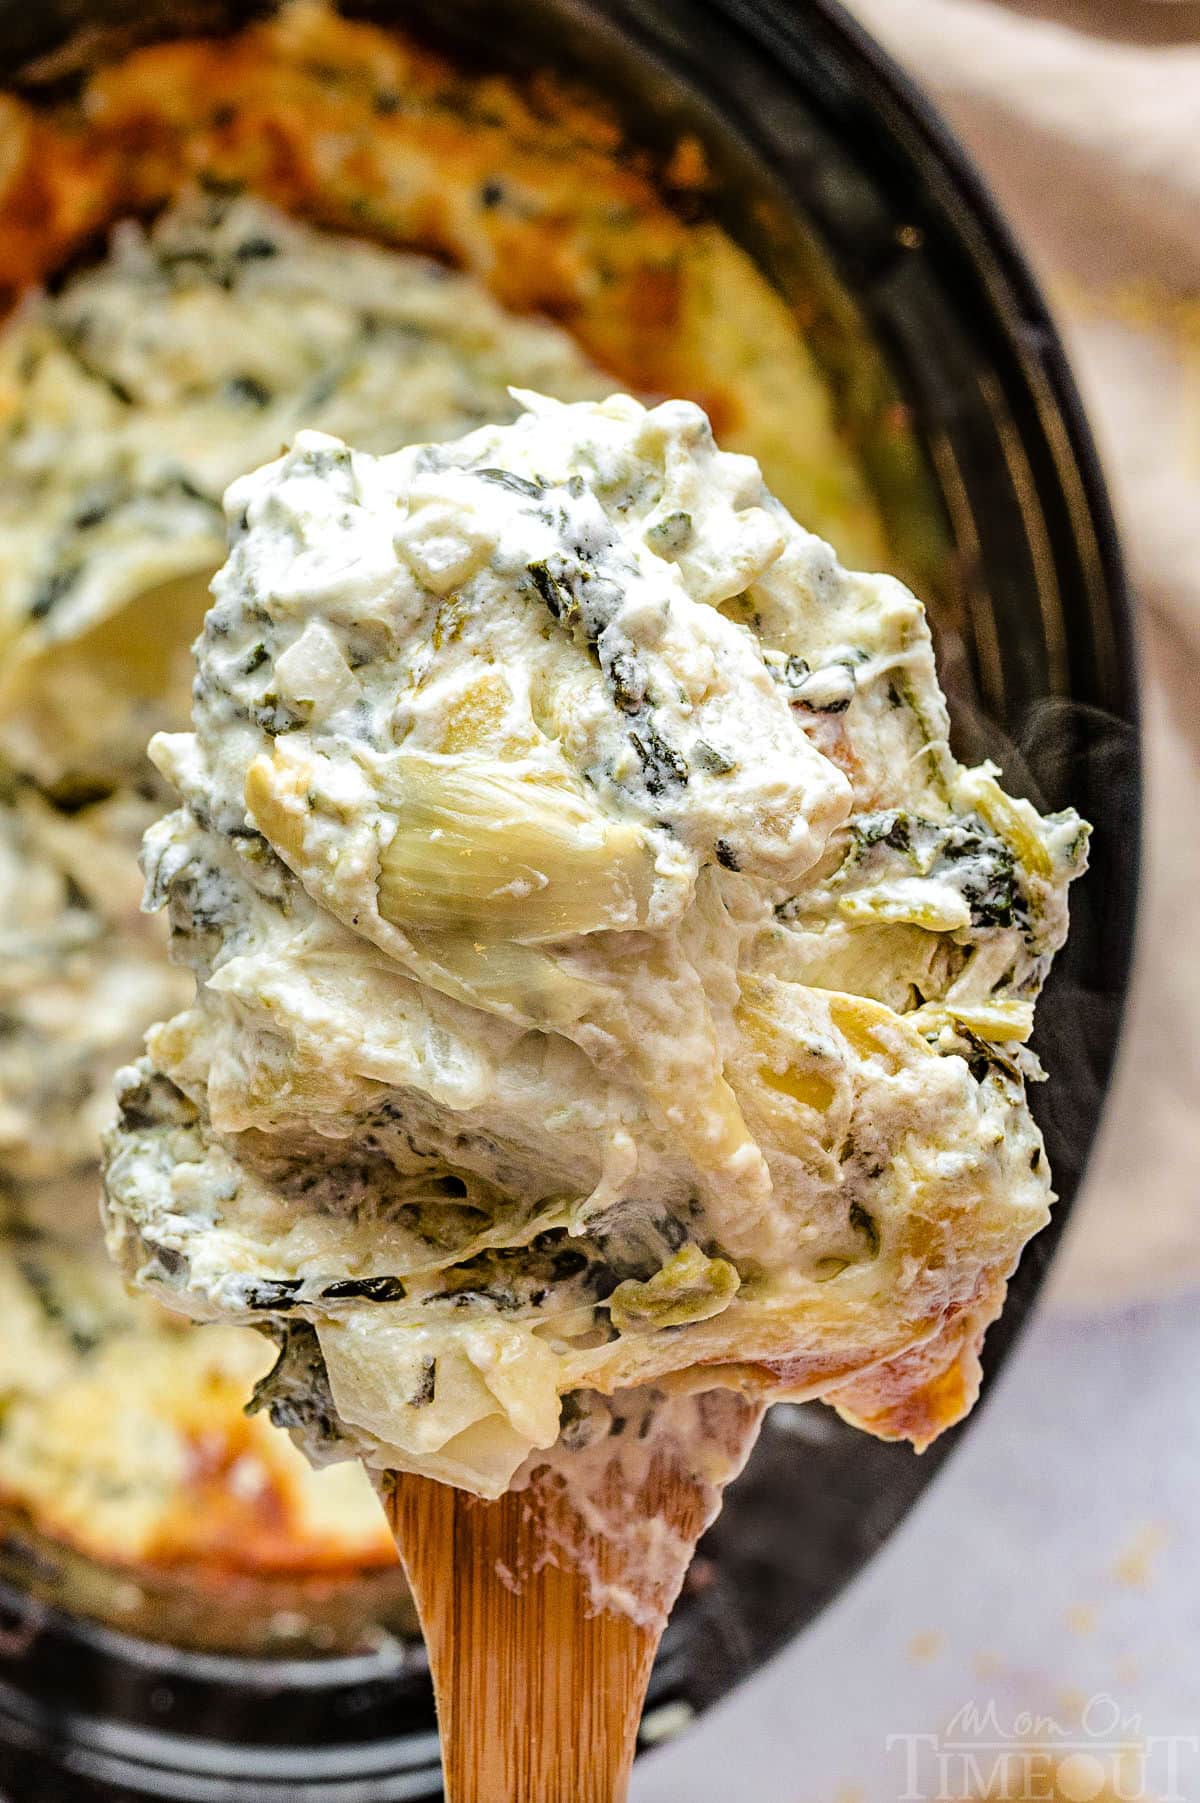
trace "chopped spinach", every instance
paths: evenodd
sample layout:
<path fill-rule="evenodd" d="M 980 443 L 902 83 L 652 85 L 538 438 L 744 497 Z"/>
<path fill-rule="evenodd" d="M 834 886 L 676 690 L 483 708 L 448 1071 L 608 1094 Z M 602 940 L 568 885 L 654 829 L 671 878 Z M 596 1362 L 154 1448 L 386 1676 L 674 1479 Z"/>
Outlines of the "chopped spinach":
<path fill-rule="evenodd" d="M 545 491 L 543 485 L 502 469 L 490 468 L 477 468 L 473 473 L 480 479 L 489 481 L 523 497 L 537 500 L 541 498 Z M 534 567 L 530 566 L 531 575 Z"/>
<path fill-rule="evenodd" d="M 958 891 L 970 910 L 970 925 L 977 930 L 1029 926 L 1029 913 L 1015 858 L 1007 845 L 976 816 L 937 821 L 895 809 L 860 815 L 849 822 L 853 845 L 847 867 L 894 852 L 901 854 L 908 869 L 923 877 L 944 882 Z"/>
<path fill-rule="evenodd" d="M 257 1383 L 245 1411 L 248 1416 L 265 1410 L 276 1427 L 304 1432 L 312 1448 L 334 1456 L 343 1439 L 316 1331 L 306 1322 L 292 1322 L 281 1328 L 278 1333 L 279 1355 L 271 1371 Z"/>
<path fill-rule="evenodd" d="M 645 672 L 631 651 L 620 651 L 611 660 L 606 673 L 616 706 L 623 712 L 630 714 L 638 712 L 645 701 L 647 689 Z"/>
<path fill-rule="evenodd" d="M 572 594 L 551 572 L 547 561 L 543 560 L 528 564 L 527 572 L 542 600 L 554 618 L 561 622 L 569 622 L 579 611 L 577 602 Z"/>
<path fill-rule="evenodd" d="M 296 1307 L 302 1285 L 299 1279 L 268 1280 L 255 1284 L 247 1284 L 242 1293 L 242 1306 L 252 1312 L 282 1312 Z"/>
<path fill-rule="evenodd" d="M 858 847 L 864 850 L 882 842 L 898 851 L 909 851 L 912 838 L 910 817 L 900 810 L 882 810 L 859 816 L 849 821 L 849 827 Z"/>
<path fill-rule="evenodd" d="M 110 516 L 116 503 L 116 498 L 112 490 L 101 493 L 97 493 L 86 498 L 74 515 L 71 524 L 76 531 L 92 530 Z"/>
<path fill-rule="evenodd" d="M 647 541 L 654 550 L 661 555 L 682 551 L 691 542 L 694 530 L 692 516 L 685 511 L 676 511 L 648 527 L 645 536 Z"/>
<path fill-rule="evenodd" d="M 246 716 L 253 720 L 263 731 L 274 736 L 281 736 L 297 730 L 304 724 L 305 716 L 296 709 L 280 701 L 274 695 L 267 695 L 260 705 L 252 706 L 245 710 Z"/>
<path fill-rule="evenodd" d="M 970 907 L 972 925 L 979 928 L 1007 928 L 1016 924 L 1019 913 L 1027 918 L 1017 886 L 1015 863 L 1007 849 L 1000 847 L 992 858 L 980 861 L 981 875 L 977 878 L 965 879 L 962 883 L 962 895 Z"/>
<path fill-rule="evenodd" d="M 47 617 L 76 584 L 82 572 L 81 565 L 55 571 L 41 584 L 29 606 L 29 617 L 34 620 L 41 620 Z"/>
<path fill-rule="evenodd" d="M 658 733 L 648 722 L 644 727 L 644 738 L 636 731 L 630 731 L 630 741 L 642 764 L 647 792 L 653 796 L 660 796 L 671 788 L 684 786 L 688 783 L 690 774 L 687 762 Z"/>
<path fill-rule="evenodd" d="M 403 1282 L 395 1276 L 378 1276 L 362 1279 L 342 1279 L 326 1284 L 320 1292 L 322 1301 L 363 1300 L 373 1302 L 390 1302 L 402 1300 L 406 1293 Z"/>
<path fill-rule="evenodd" d="M 968 1048 L 966 1059 L 969 1071 L 976 1082 L 980 1083 L 997 1074 L 1010 1081 L 1022 1083 L 1022 1074 L 1018 1065 L 999 1044 L 982 1039 L 961 1023 L 957 1023 L 957 1032 Z"/>

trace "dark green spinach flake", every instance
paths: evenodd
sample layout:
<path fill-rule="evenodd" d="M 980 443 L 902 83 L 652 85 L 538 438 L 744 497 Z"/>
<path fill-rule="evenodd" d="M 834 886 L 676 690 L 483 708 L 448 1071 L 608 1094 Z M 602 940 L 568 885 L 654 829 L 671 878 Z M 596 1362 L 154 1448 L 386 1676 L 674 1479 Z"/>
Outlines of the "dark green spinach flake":
<path fill-rule="evenodd" d="M 645 723 L 641 732 L 631 731 L 629 735 L 630 741 L 642 765 L 646 789 L 650 795 L 657 797 L 674 788 L 686 786 L 690 777 L 689 767 L 683 757 L 662 738 L 651 724 Z"/>
<path fill-rule="evenodd" d="M 29 615 L 32 620 L 42 620 L 49 616 L 57 606 L 70 592 L 77 582 L 82 572 L 81 566 L 75 566 L 57 570 L 44 580 L 36 592 L 29 608 Z"/>
<path fill-rule="evenodd" d="M 510 491 L 528 499 L 540 500 L 545 492 L 544 485 L 499 468 L 477 468 L 473 473 L 479 478 L 503 487 Z M 534 566 L 529 566 L 532 575 Z"/>

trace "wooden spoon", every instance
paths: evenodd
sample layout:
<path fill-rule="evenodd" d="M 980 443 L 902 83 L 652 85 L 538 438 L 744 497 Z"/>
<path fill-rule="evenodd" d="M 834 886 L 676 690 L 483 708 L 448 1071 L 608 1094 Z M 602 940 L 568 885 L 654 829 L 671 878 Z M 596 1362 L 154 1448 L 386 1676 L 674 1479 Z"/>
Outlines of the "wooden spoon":
<path fill-rule="evenodd" d="M 763 1408 L 730 1390 L 646 1405 L 646 1393 L 638 1391 L 620 1437 L 535 1470 L 525 1485 L 493 1503 L 412 1474 L 389 1474 L 381 1490 L 424 1630 L 436 1693 L 447 1803 L 624 1803 L 643 1702 L 657 1645 L 698 1539 L 719 1510 L 724 1485 L 741 1469 L 757 1435 Z M 691 1434 L 679 1432 L 684 1410 L 691 1412 Z"/>

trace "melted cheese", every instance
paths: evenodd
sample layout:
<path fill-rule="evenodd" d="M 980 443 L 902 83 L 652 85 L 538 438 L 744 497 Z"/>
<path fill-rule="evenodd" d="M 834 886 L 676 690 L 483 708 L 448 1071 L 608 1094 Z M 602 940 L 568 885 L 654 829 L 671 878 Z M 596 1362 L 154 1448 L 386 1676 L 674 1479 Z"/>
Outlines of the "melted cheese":
<path fill-rule="evenodd" d="M 195 1004 L 150 1034 L 147 1061 L 125 1074 L 106 1176 L 110 1243 L 129 1274 L 200 1317 L 273 1321 L 284 1352 L 261 1394 L 322 1458 L 348 1452 L 495 1494 L 559 1434 L 563 1396 L 639 1385 L 743 1382 L 770 1394 L 826 1395 L 875 1429 L 925 1441 L 972 1400 L 978 1342 L 1023 1243 L 1046 1220 L 1050 1176 L 1023 1094 L 1030 1007 L 1066 927 L 1065 888 L 1082 863 L 1087 831 L 1073 814 L 1045 818 L 952 759 L 923 608 L 894 578 L 851 574 L 770 495 L 753 460 L 717 450 L 707 419 L 693 404 L 563 403 L 527 394 L 517 422 L 378 458 L 316 433 L 227 493 L 231 543 L 199 647 L 192 734 L 160 736 L 151 754 L 184 803 L 147 835 L 149 903 L 169 907 L 176 954 L 196 972 Z"/>

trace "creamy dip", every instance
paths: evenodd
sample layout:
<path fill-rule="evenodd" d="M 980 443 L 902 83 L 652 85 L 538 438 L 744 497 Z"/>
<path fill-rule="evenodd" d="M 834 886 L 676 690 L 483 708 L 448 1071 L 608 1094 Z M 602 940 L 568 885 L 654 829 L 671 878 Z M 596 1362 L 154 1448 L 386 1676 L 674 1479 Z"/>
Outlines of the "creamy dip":
<path fill-rule="evenodd" d="M 106 1175 L 109 1242 L 129 1275 L 199 1318 L 254 1322 L 275 1332 L 281 1358 L 257 1396 L 319 1459 L 356 1454 L 377 1468 L 419 1470 L 492 1496 L 575 1422 L 612 1419 L 588 1399 L 639 1384 L 826 1397 L 864 1426 L 923 1443 L 971 1404 L 979 1346 L 1022 1245 L 1047 1217 L 1050 1173 L 1025 1098 L 1033 1001 L 1066 928 L 1065 888 L 1084 863 L 1087 830 L 1073 813 L 1045 817 L 952 758 L 923 607 L 893 578 L 850 573 L 769 494 L 753 459 L 720 451 L 694 404 L 561 403 L 524 392 L 516 422 L 378 457 L 315 431 L 226 494 L 230 548 L 198 648 L 192 733 L 159 736 L 151 755 L 183 803 L 146 836 L 149 906 L 167 906 L 175 955 L 197 978 L 194 1005 L 150 1033 L 147 1059 L 123 1074 Z"/>

